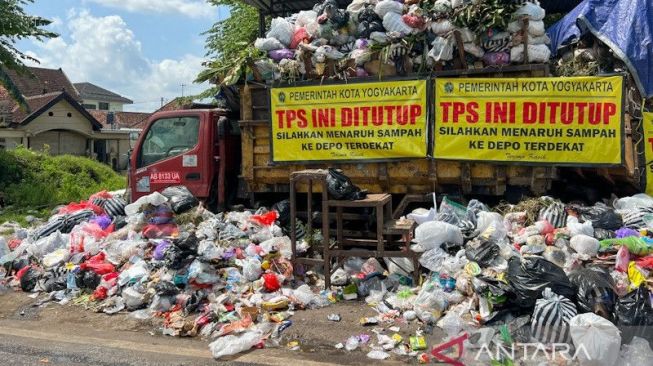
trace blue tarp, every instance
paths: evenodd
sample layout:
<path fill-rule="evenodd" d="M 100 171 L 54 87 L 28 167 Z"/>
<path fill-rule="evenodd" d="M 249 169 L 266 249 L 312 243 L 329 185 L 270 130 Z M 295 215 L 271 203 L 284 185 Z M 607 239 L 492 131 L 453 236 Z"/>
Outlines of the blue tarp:
<path fill-rule="evenodd" d="M 632 75 L 642 96 L 649 98 L 653 97 L 653 0 L 585 0 L 558 22 L 550 27 L 547 32 L 551 40 L 552 53 L 555 54 L 559 47 L 568 43 L 586 32 L 590 32 L 604 43 L 611 48 L 615 55 L 624 61 Z"/>

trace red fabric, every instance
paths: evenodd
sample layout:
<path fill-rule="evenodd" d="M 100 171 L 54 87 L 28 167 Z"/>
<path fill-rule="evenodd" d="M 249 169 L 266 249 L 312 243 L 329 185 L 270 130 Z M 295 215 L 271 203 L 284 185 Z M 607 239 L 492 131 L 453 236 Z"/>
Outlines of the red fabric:
<path fill-rule="evenodd" d="M 12 250 L 13 250 L 17 247 L 23 242 L 21 241 L 23 240 L 15 238 L 17 239 L 11 239 L 8 243 L 8 247 Z"/>
<path fill-rule="evenodd" d="M 22 268 L 16 273 L 16 278 L 19 280 L 23 277 L 26 272 L 32 267 L 30 266 L 26 266 Z"/>
<path fill-rule="evenodd" d="M 278 213 L 275 211 L 269 211 L 269 212 L 262 215 L 252 215 L 250 219 L 252 221 L 260 225 L 266 226 L 270 226 L 271 225 L 275 222 L 278 217 Z"/>
<path fill-rule="evenodd" d="M 305 39 L 310 40 L 310 35 L 309 37 L 308 33 L 305 28 L 299 28 L 294 32 L 290 45 L 290 49 L 296 49 L 298 45 L 304 41 Z"/>
<path fill-rule="evenodd" d="M 640 259 L 636 261 L 636 264 L 640 267 L 646 269 L 653 269 L 653 255 L 648 255 L 648 256 L 640 258 Z"/>
<path fill-rule="evenodd" d="M 100 215 L 106 212 L 100 207 L 91 203 L 90 201 L 80 201 L 78 204 L 73 202 L 59 209 L 59 214 L 69 214 L 77 212 L 82 210 L 89 209 L 93 211 L 96 215 Z"/>
<path fill-rule="evenodd" d="M 281 286 L 275 273 L 267 273 L 263 275 L 264 287 L 268 292 L 274 292 L 279 290 Z"/>
<path fill-rule="evenodd" d="M 90 270 L 94 272 L 99 275 L 102 275 L 110 273 L 115 271 L 115 268 L 113 264 L 109 263 L 89 263 L 85 262 L 80 264 L 80 269 L 85 270 Z"/>

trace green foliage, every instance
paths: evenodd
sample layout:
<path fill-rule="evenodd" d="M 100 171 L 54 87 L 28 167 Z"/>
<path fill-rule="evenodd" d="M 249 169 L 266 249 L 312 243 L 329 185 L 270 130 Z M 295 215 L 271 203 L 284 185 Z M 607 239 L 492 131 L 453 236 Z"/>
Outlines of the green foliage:
<path fill-rule="evenodd" d="M 29 60 L 37 62 L 39 61 L 19 50 L 14 46 L 18 41 L 30 38 L 34 38 L 40 41 L 49 38 L 57 37 L 58 35 L 43 28 L 51 23 L 51 21 L 40 17 L 26 14 L 23 8 L 26 5 L 35 1 L 33 0 L 0 0 L 0 85 L 9 91 L 10 96 L 18 102 L 21 106 L 26 107 L 26 104 L 21 94 L 2 68 L 9 69 L 23 74 L 29 72 L 23 62 Z"/>
<path fill-rule="evenodd" d="M 519 7 L 515 1 L 511 0 L 487 0 L 474 2 L 462 7 L 454 12 L 453 23 L 457 26 L 462 28 L 467 27 L 475 34 L 481 34 L 491 29 L 505 30 L 508 24 L 511 20 L 511 14 Z"/>
<path fill-rule="evenodd" d="M 12 151 L 0 151 L 0 189 L 7 204 L 22 207 L 45 207 L 87 199 L 91 194 L 103 190 L 112 190 L 125 188 L 126 184 L 125 178 L 112 170 L 109 166 L 87 158 L 67 155 L 53 156 L 34 152 L 23 147 Z"/>
<path fill-rule="evenodd" d="M 229 8 L 230 14 L 228 18 L 216 22 L 210 29 L 203 33 L 207 37 L 205 45 L 207 56 L 213 59 L 204 65 L 206 68 L 198 76 L 195 82 L 209 81 L 215 84 L 221 83 L 232 84 L 238 80 L 245 72 L 247 63 L 262 56 L 259 51 L 251 46 L 258 35 L 258 10 L 237 0 L 207 0 L 215 6 L 225 6 Z M 217 91 L 214 87 L 202 93 L 202 97 L 213 96 Z"/>

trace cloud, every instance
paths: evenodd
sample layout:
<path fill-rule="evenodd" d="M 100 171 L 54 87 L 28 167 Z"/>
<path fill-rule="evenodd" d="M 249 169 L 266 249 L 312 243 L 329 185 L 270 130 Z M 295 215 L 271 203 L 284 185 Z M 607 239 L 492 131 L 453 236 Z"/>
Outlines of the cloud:
<path fill-rule="evenodd" d="M 158 13 L 181 14 L 192 18 L 213 17 L 215 9 L 204 0 L 89 0 L 95 3 L 105 6 L 125 10 L 130 12 L 147 13 Z"/>
<path fill-rule="evenodd" d="M 186 95 L 201 91 L 202 87 L 191 83 L 201 69 L 202 57 L 188 54 L 176 59 L 151 60 L 143 54 L 141 43 L 120 16 L 114 15 L 97 17 L 84 10 L 80 12 L 71 12 L 66 26 L 68 35 L 49 40 L 44 43 L 36 43 L 38 48 L 28 54 L 41 61 L 40 67 L 62 68 L 73 82 L 91 82 L 134 100 L 134 105 L 125 106 L 125 110 L 152 111 L 160 106 L 160 98 L 171 99 L 181 94 L 181 84 L 187 84 Z"/>

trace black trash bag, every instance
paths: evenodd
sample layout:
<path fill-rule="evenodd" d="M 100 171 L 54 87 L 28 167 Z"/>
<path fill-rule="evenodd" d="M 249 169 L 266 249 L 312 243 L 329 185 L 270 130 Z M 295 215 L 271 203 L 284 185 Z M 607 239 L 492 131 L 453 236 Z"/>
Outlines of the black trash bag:
<path fill-rule="evenodd" d="M 164 262 L 165 266 L 173 270 L 179 270 L 188 266 L 195 259 L 195 255 L 192 254 L 186 251 L 181 250 L 180 248 L 174 245 L 169 245 L 165 252 Z"/>
<path fill-rule="evenodd" d="M 501 309 L 506 307 L 510 304 L 509 299 L 514 296 L 512 288 L 507 284 L 494 278 L 482 276 L 476 278 L 481 281 L 482 285 L 477 287 L 478 281 L 475 282 L 475 289 L 479 295 L 486 296 L 494 309 Z"/>
<path fill-rule="evenodd" d="M 178 294 L 179 290 L 175 284 L 171 282 L 167 281 L 159 281 L 155 286 L 155 290 L 158 295 L 163 296 L 174 296 Z"/>
<path fill-rule="evenodd" d="M 465 254 L 468 259 L 477 263 L 482 267 L 488 267 L 499 256 L 500 250 L 499 246 L 493 242 L 480 237 L 478 237 L 466 243 Z"/>
<path fill-rule="evenodd" d="M 21 289 L 25 292 L 31 292 L 35 287 L 39 279 L 41 274 L 36 268 L 30 267 L 25 272 L 20 279 L 20 283 Z"/>
<path fill-rule="evenodd" d="M 182 232 L 179 237 L 173 240 L 173 244 L 183 251 L 186 252 L 196 253 L 198 248 L 198 240 L 194 232 Z"/>
<path fill-rule="evenodd" d="M 517 257 L 511 257 L 508 262 L 508 268 L 506 278 L 516 295 L 511 300 L 518 306 L 525 308 L 533 308 L 536 300 L 542 296 L 542 293 L 546 287 L 551 288 L 554 293 L 561 295 L 573 301 L 577 298 L 574 287 L 570 282 L 565 273 L 560 267 L 540 257 L 525 257 L 521 259 Z"/>
<path fill-rule="evenodd" d="M 604 229 L 600 228 L 595 228 L 594 231 L 594 237 L 598 240 L 611 239 L 616 237 L 616 235 L 614 231 Z"/>
<path fill-rule="evenodd" d="M 577 297 L 578 307 L 582 313 L 592 312 L 613 322 L 613 314 L 615 305 L 617 301 L 616 288 L 614 281 L 607 271 L 598 267 L 592 266 L 576 270 L 569 274 L 569 279 L 572 284 L 577 290 Z"/>
<path fill-rule="evenodd" d="M 450 255 L 454 256 L 461 250 L 463 246 L 461 244 L 449 242 L 444 242 L 440 247 L 446 252 Z"/>
<path fill-rule="evenodd" d="M 591 207 L 573 206 L 571 207 L 578 212 L 583 221 L 591 221 L 594 228 L 598 228 L 615 231 L 623 226 L 623 222 L 622 218 L 615 210 L 600 202 Z"/>
<path fill-rule="evenodd" d="M 342 170 L 329 168 L 327 178 L 327 189 L 329 194 L 333 199 L 340 200 L 355 200 L 364 199 L 366 196 L 366 191 L 362 191 L 359 187 L 355 186 L 347 176 L 343 174 Z"/>
<path fill-rule="evenodd" d="M 274 204 L 274 205 L 270 208 L 278 213 L 277 220 L 282 228 L 290 224 L 290 203 L 288 199 L 285 199 Z"/>
<path fill-rule="evenodd" d="M 645 284 L 637 289 L 627 294 L 618 300 L 615 309 L 616 326 L 620 329 L 622 337 L 622 343 L 628 343 L 636 336 L 648 339 L 649 343 L 653 342 L 653 310 L 650 303 L 650 296 L 649 291 Z"/>
<path fill-rule="evenodd" d="M 65 290 L 67 288 L 66 279 L 66 275 L 57 276 L 53 273 L 51 273 L 44 283 L 44 290 L 49 293 L 55 291 Z"/>
<path fill-rule="evenodd" d="M 97 288 L 101 281 L 101 276 L 92 271 L 88 270 L 84 270 L 78 272 L 75 277 L 76 284 L 78 288 L 84 289 L 93 290 Z"/>
<path fill-rule="evenodd" d="M 368 39 L 373 32 L 386 32 L 382 24 L 382 19 L 378 16 L 374 10 L 375 5 L 367 4 L 365 8 L 360 11 L 358 15 L 358 19 L 359 23 L 357 27 L 357 32 L 359 38 Z"/>
<path fill-rule="evenodd" d="M 182 185 L 178 186 L 172 186 L 165 189 L 160 193 L 169 199 L 168 200 L 174 213 L 179 214 L 183 213 L 199 205 L 199 201 L 188 189 L 188 188 Z"/>

